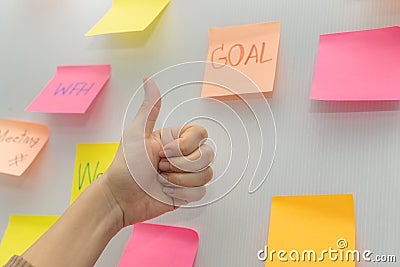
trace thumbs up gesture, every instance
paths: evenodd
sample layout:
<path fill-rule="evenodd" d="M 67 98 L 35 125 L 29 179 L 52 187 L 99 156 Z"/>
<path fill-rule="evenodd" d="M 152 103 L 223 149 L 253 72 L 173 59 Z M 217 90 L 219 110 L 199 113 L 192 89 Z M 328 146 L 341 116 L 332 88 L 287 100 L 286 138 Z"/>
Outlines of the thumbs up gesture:
<path fill-rule="evenodd" d="M 154 126 L 161 107 L 161 99 L 159 90 L 156 84 L 151 79 L 144 79 L 144 85 L 145 95 L 144 100 L 134 120 L 124 132 L 117 154 L 113 162 L 102 178 L 106 188 L 120 208 L 123 216 L 123 226 L 150 219 L 202 198 L 206 192 L 205 184 L 211 180 L 213 173 L 210 164 L 215 156 L 213 150 L 204 142 L 208 136 L 207 132 L 203 127 L 193 124 L 162 129 L 154 131 Z"/>

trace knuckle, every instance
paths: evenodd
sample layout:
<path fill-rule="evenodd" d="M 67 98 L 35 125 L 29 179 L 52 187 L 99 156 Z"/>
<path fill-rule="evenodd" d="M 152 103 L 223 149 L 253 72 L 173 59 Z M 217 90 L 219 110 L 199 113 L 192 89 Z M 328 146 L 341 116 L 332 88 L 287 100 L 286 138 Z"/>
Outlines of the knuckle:
<path fill-rule="evenodd" d="M 139 109 L 139 113 L 147 112 L 149 105 L 150 104 L 146 101 L 144 101 L 141 105 Z"/>
<path fill-rule="evenodd" d="M 209 138 L 208 137 L 208 133 L 207 131 L 203 126 L 197 125 L 197 128 L 199 133 L 202 138 L 203 139 Z"/>
<path fill-rule="evenodd" d="M 141 105 L 139 109 L 140 112 L 145 112 L 156 111 L 160 111 L 161 107 L 155 103 L 151 103 L 150 101 L 146 100 L 144 100 Z"/>
<path fill-rule="evenodd" d="M 185 124 L 187 125 L 183 125 L 180 129 L 179 132 L 179 136 L 180 136 L 189 129 L 195 126 L 193 125 L 195 124 Z"/>
<path fill-rule="evenodd" d="M 179 148 L 180 152 L 184 155 L 188 155 L 191 151 L 190 152 L 190 148 L 188 144 L 185 140 L 181 140 L 181 142 L 179 142 Z"/>
<path fill-rule="evenodd" d="M 213 149 L 209 146 L 207 145 L 203 145 L 203 154 L 209 162 L 210 163 L 212 162 L 215 156 Z"/>
<path fill-rule="evenodd" d="M 206 172 L 205 175 L 205 184 L 207 183 L 212 179 L 213 175 L 213 169 L 210 167 L 208 167 L 205 172 Z"/>
<path fill-rule="evenodd" d="M 175 184 L 175 185 L 184 186 L 183 182 L 182 175 L 178 174 L 174 174 L 176 175 L 173 175 L 173 180 L 171 182 Z"/>
<path fill-rule="evenodd" d="M 166 181 L 170 183 L 174 183 L 174 174 L 173 173 L 169 173 L 165 175 L 165 177 Z"/>
<path fill-rule="evenodd" d="M 212 179 L 213 175 L 213 171 L 211 167 L 207 167 L 206 169 L 202 171 L 201 175 L 199 175 L 200 180 L 199 178 L 198 186 L 202 186 L 205 185 Z"/>
<path fill-rule="evenodd" d="M 149 100 L 145 99 L 144 99 L 141 106 L 142 107 L 147 109 L 153 107 L 154 103 L 151 103 Z"/>

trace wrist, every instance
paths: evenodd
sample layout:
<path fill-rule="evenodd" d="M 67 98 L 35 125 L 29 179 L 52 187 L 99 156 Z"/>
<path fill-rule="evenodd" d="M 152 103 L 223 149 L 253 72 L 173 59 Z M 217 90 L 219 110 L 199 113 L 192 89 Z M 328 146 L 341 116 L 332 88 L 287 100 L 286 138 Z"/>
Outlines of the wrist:
<path fill-rule="evenodd" d="M 116 198 L 107 183 L 107 173 L 105 173 L 96 181 L 97 183 L 93 185 L 96 186 L 98 191 L 99 196 L 104 204 L 104 216 L 107 217 L 109 226 L 114 233 L 115 234 L 124 227 L 124 214 Z"/>
<path fill-rule="evenodd" d="M 35 266 L 74 266 L 78 267 L 83 266 L 94 266 L 97 259 L 108 243 L 119 231 L 122 227 L 123 217 L 122 212 L 115 200 L 112 193 L 106 185 L 104 177 L 100 177 L 80 195 L 78 199 L 73 203 L 53 226 L 30 248 L 24 253 L 23 257 Z"/>

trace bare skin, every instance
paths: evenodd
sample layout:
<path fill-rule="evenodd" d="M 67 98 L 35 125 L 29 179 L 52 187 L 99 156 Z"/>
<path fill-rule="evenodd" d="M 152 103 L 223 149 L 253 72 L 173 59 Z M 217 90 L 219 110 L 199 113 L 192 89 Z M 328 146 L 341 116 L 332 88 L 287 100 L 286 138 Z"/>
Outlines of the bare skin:
<path fill-rule="evenodd" d="M 22 255 L 29 262 L 36 267 L 59 266 L 93 266 L 112 237 L 118 233 L 123 227 L 153 218 L 174 210 L 180 205 L 199 200 L 205 195 L 206 191 L 204 185 L 212 179 L 212 171 L 209 165 L 213 159 L 213 152 L 211 148 L 201 143 L 207 136 L 207 132 L 203 127 L 196 125 L 187 125 L 183 127 L 174 127 L 155 131 L 153 130 L 161 105 L 160 94 L 156 84 L 152 81 L 145 78 L 145 99 L 133 122 L 124 133 L 124 146 L 120 145 L 116 157 L 108 170 L 85 190 L 81 196 L 71 205 L 54 225 L 34 244 Z M 129 166 L 134 166 L 134 178 L 129 170 Z M 130 163 L 128 167 L 126 161 Z"/>

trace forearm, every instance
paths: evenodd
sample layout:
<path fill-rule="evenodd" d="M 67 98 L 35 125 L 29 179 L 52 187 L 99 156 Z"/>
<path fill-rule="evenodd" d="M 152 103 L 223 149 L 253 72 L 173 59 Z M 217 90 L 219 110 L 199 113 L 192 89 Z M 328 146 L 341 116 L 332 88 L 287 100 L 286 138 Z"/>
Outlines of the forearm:
<path fill-rule="evenodd" d="M 154 128 L 161 106 L 161 95 L 156 83 L 146 78 L 144 82 L 145 98 L 131 125 L 125 129 L 124 136 L 129 142 L 121 143 L 113 162 L 107 171 L 87 189 L 52 227 L 30 248 L 22 256 L 36 267 L 56 266 L 60 267 L 69 266 L 80 267 L 93 266 L 110 240 L 122 227 L 153 218 L 174 210 L 176 202 L 180 205 L 199 200 L 204 196 L 206 191 L 204 186 L 212 177 L 212 170 L 209 166 L 214 158 L 213 150 L 202 143 L 208 136 L 207 132 L 203 127 L 192 125 L 165 129 L 171 134 L 162 139 L 161 130 L 154 132 Z M 173 158 L 179 163 L 183 163 L 181 170 L 171 164 L 168 157 Z M 128 160 L 131 166 L 135 166 L 135 177 L 141 179 L 133 179 L 131 170 L 127 164 Z M 187 162 L 197 162 L 193 166 Z M 167 155 L 168 151 L 173 154 Z"/>
<path fill-rule="evenodd" d="M 22 256 L 32 264 L 37 267 L 56 266 L 93 266 L 112 237 L 122 228 L 123 222 L 122 212 L 112 196 L 112 194 L 104 183 L 104 177 L 100 177 L 70 206 L 59 220 L 31 247 Z"/>

